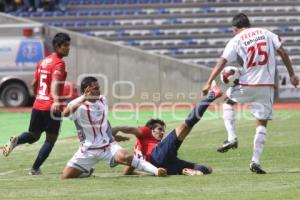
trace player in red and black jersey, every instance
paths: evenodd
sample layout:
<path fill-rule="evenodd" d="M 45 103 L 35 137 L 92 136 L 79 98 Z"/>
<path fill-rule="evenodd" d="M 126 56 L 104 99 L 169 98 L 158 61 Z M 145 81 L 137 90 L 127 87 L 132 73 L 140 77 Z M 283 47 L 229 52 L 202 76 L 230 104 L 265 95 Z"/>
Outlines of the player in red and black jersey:
<path fill-rule="evenodd" d="M 41 175 L 40 167 L 47 158 L 51 151 L 57 139 L 61 123 L 61 119 L 60 115 L 62 110 L 63 92 L 64 85 L 67 75 L 65 67 L 65 63 L 61 58 L 68 56 L 70 47 L 70 38 L 68 34 L 64 33 L 57 33 L 54 37 L 52 42 L 54 51 L 53 53 L 45 58 L 37 65 L 32 84 L 33 90 L 35 94 L 35 101 L 32 110 L 30 123 L 28 132 L 24 132 L 18 136 L 14 136 L 10 138 L 10 143 L 4 146 L 3 152 L 4 156 L 8 156 L 9 154 L 17 145 L 27 143 L 31 144 L 39 140 L 42 132 L 46 131 L 46 138 L 45 142 L 42 146 L 30 172 L 33 175 Z"/>
<path fill-rule="evenodd" d="M 198 102 L 198 103 L 191 112 L 183 123 L 174 129 L 163 139 L 166 125 L 162 120 L 156 119 L 150 119 L 145 126 L 139 127 L 114 127 L 112 130 L 115 136 L 119 131 L 125 133 L 135 135 L 137 141 L 134 150 L 134 154 L 140 158 L 143 158 L 157 167 L 161 167 L 166 169 L 168 175 L 178 175 L 182 174 L 189 175 L 203 175 L 212 173 L 211 167 L 202 164 L 198 164 L 179 159 L 177 156 L 177 152 L 185 138 L 190 132 L 195 124 L 200 120 L 210 103 L 222 95 L 222 93 L 219 88 L 215 85 L 212 90 L 206 98 Z M 129 175 L 136 174 L 133 167 L 126 167 L 124 173 L 124 174 Z"/>

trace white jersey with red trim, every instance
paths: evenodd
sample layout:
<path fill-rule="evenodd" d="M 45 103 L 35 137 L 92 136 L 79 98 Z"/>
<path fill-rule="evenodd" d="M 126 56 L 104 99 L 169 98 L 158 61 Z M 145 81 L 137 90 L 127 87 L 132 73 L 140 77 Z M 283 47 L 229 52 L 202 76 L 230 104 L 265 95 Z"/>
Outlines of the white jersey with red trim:
<path fill-rule="evenodd" d="M 105 96 L 100 96 L 100 98 L 94 102 L 87 101 L 81 105 L 75 112 L 70 115 L 70 119 L 74 121 L 77 130 L 79 141 L 80 139 L 81 146 L 87 149 L 90 148 L 100 148 L 106 146 L 114 140 L 111 132 L 111 128 L 108 122 L 108 109 L 107 102 Z M 75 99 L 68 104 L 72 104 L 79 100 Z"/>
<path fill-rule="evenodd" d="M 275 54 L 275 50 L 281 47 L 282 43 L 279 36 L 266 29 L 260 28 L 247 28 L 236 35 L 228 42 L 226 46 L 222 55 L 228 62 L 238 61 L 243 67 L 242 73 L 239 79 L 241 85 L 258 86 L 263 86 L 274 85 L 275 81 L 276 59 Z"/>

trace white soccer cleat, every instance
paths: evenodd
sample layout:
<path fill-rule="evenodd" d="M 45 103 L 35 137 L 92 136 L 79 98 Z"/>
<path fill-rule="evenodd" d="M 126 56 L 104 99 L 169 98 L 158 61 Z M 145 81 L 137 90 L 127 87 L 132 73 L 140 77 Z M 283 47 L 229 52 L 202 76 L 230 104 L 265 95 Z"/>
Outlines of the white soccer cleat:
<path fill-rule="evenodd" d="M 4 145 L 3 150 L 3 154 L 6 158 L 8 156 L 17 145 L 17 140 L 18 140 L 16 136 L 12 136 L 10 139 L 10 140 L 9 144 Z"/>

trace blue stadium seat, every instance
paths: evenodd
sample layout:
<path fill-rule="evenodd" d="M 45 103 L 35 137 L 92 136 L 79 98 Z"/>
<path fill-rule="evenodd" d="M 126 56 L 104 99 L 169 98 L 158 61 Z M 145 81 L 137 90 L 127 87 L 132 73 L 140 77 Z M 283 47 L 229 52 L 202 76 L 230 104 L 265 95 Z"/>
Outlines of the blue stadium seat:
<path fill-rule="evenodd" d="M 51 11 L 45 11 L 47 12 L 43 12 L 43 16 L 46 17 L 53 17 L 55 13 Z"/>
<path fill-rule="evenodd" d="M 85 21 L 77 21 L 76 23 L 75 21 L 75 26 L 78 27 L 82 27 L 87 25 L 87 22 Z"/>
<path fill-rule="evenodd" d="M 80 10 L 82 11 L 77 11 L 77 16 L 89 16 L 90 14 L 91 13 L 87 10 Z"/>
<path fill-rule="evenodd" d="M 96 26 L 94 27 L 98 26 L 98 22 L 96 21 L 88 21 L 87 24 L 87 26 L 91 27 Z"/>
<path fill-rule="evenodd" d="M 64 25 L 64 23 L 62 22 L 52 22 L 52 26 L 61 27 L 65 26 Z"/>
<path fill-rule="evenodd" d="M 63 26 L 66 27 L 75 27 L 76 26 L 76 22 L 72 21 L 65 21 L 64 23 L 63 21 Z"/>
<path fill-rule="evenodd" d="M 99 10 L 90 10 L 92 11 L 88 11 L 90 12 L 89 15 L 92 16 L 97 16 L 101 15 L 101 11 Z"/>
<path fill-rule="evenodd" d="M 284 33 L 287 32 L 292 32 L 295 30 L 293 28 L 286 26 L 281 26 L 283 27 L 279 27 L 279 31 Z"/>
<path fill-rule="evenodd" d="M 188 38 L 190 39 L 185 39 L 184 42 L 186 45 L 197 45 L 197 42 L 192 39 Z"/>
<path fill-rule="evenodd" d="M 66 16 L 77 16 L 77 11 L 67 11 L 66 14 Z"/>
<path fill-rule="evenodd" d="M 34 17 L 39 17 L 44 16 L 45 13 L 43 12 L 35 12 L 31 13 L 31 16 Z"/>
<path fill-rule="evenodd" d="M 55 11 L 54 14 L 55 17 L 65 16 L 65 12 Z"/>
<path fill-rule="evenodd" d="M 126 42 L 127 45 L 134 46 L 140 46 L 140 43 L 138 41 L 132 40 L 130 40 Z"/>

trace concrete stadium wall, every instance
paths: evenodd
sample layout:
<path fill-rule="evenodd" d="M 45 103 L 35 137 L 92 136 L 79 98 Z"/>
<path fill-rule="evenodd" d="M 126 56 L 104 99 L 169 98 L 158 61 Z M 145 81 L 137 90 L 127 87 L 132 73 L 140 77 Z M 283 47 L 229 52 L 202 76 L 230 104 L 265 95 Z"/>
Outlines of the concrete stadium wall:
<path fill-rule="evenodd" d="M 211 69 L 206 67 L 201 67 L 180 62 L 174 59 L 162 56 L 149 54 L 138 49 L 125 46 L 116 45 L 101 39 L 87 36 L 74 32 L 67 31 L 72 38 L 70 55 L 65 59 L 68 67 L 68 76 L 71 81 L 77 80 L 80 81 L 80 77 L 84 74 L 91 74 L 98 75 L 104 86 L 104 92 L 111 103 L 128 103 L 135 104 L 146 103 L 153 104 L 183 102 L 196 102 L 200 94 L 200 89 L 202 85 L 207 79 Z M 50 27 L 49 32 L 51 39 L 57 32 L 66 31 L 58 28 Z"/>
<path fill-rule="evenodd" d="M 173 104 L 179 102 L 184 103 L 195 103 L 200 96 L 200 90 L 203 84 L 207 79 L 211 69 L 209 67 L 186 64 L 168 57 L 150 54 L 135 48 L 113 44 L 113 43 L 98 38 L 86 36 L 79 33 L 69 31 L 49 26 L 48 31 L 50 41 L 57 32 L 67 32 L 72 37 L 70 55 L 65 60 L 67 65 L 68 75 L 68 80 L 79 82 L 82 76 L 88 74 L 98 76 L 104 93 L 107 96 L 111 106 L 118 103 L 123 104 L 127 103 L 137 106 L 141 104 L 157 105 L 164 104 Z M 31 21 L 12 17 L 0 14 L 0 22 L 4 22 L 17 23 L 31 23 Z"/>

